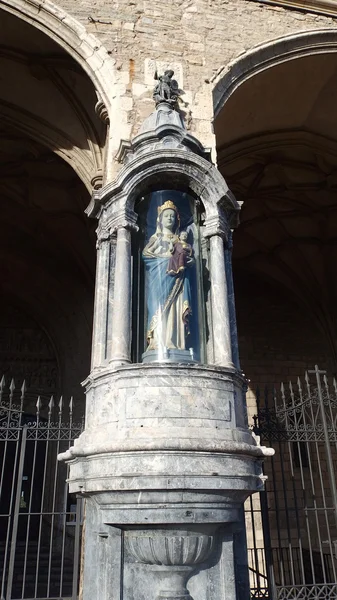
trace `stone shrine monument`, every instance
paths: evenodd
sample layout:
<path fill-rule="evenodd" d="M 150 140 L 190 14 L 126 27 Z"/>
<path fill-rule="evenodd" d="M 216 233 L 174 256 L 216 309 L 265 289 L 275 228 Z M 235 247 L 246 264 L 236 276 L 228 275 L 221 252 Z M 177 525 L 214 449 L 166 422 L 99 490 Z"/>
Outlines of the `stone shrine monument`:
<path fill-rule="evenodd" d="M 263 487 L 261 463 L 265 455 L 274 451 L 257 446 L 247 426 L 244 379 L 239 368 L 231 261 L 231 231 L 238 223 L 239 205 L 199 141 L 187 132 L 177 106 L 180 91 L 171 71 L 166 71 L 158 80 L 154 95 L 156 107 L 132 142 L 122 142 L 118 158 L 124 165 L 115 181 L 94 192 L 87 214 L 98 219 L 96 295 L 91 373 L 85 383 L 87 401 L 85 430 L 70 451 L 60 457 L 70 463 L 70 492 L 83 494 L 86 499 L 86 514 L 83 600 L 225 600 L 250 597 L 243 514 L 243 504 L 247 497 Z"/>

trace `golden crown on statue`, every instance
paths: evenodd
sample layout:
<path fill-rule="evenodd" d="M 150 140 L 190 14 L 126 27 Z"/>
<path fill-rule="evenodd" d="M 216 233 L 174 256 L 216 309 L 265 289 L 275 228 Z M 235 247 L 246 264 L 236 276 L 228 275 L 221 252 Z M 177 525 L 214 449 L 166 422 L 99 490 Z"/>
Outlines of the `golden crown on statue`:
<path fill-rule="evenodd" d="M 168 209 L 171 209 L 178 213 L 178 210 L 174 203 L 170 200 L 167 200 L 164 204 L 158 207 L 158 217 L 164 210 Z"/>

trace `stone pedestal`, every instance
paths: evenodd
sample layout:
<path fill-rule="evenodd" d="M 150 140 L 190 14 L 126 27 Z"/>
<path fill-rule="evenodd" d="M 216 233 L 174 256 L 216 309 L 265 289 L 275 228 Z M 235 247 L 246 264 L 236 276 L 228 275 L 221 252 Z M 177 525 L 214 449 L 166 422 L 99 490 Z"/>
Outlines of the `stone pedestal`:
<path fill-rule="evenodd" d="M 131 600 L 141 600 L 146 597 L 161 598 L 189 598 L 189 594 L 196 600 L 220 600 L 226 588 L 228 597 L 235 598 L 233 536 L 240 527 L 240 509 L 245 499 L 254 491 L 262 489 L 261 466 L 264 449 L 256 446 L 247 428 L 243 394 L 244 381 L 238 373 L 224 368 L 193 365 L 151 365 L 122 366 L 114 370 L 108 368 L 91 376 L 87 382 L 87 404 L 86 429 L 65 457 L 71 464 L 70 492 L 81 492 L 88 498 L 86 513 L 87 560 L 91 565 L 85 575 L 84 600 L 95 597 Z M 103 593 L 101 581 L 112 577 L 111 590 Z M 113 556 L 113 568 L 109 566 L 109 557 Z M 116 572 L 122 583 L 116 585 Z"/>

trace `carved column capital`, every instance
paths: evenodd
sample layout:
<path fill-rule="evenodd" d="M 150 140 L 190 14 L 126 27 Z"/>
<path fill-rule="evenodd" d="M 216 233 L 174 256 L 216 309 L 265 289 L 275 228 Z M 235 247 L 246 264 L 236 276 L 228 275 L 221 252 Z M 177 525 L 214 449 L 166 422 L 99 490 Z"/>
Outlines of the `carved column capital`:
<path fill-rule="evenodd" d="M 102 228 L 98 227 L 96 231 L 97 238 L 96 243 L 96 249 L 99 250 L 104 242 L 109 241 L 116 237 L 116 236 L 115 232 L 111 231 L 111 229 L 104 227 Z"/>
<path fill-rule="evenodd" d="M 230 228 L 225 215 L 218 213 L 219 214 L 212 215 L 207 218 L 205 222 L 203 231 L 206 238 L 210 238 L 214 236 L 218 236 L 227 241 L 229 238 Z"/>
<path fill-rule="evenodd" d="M 109 125 L 110 123 L 109 117 L 109 113 L 107 108 L 99 93 L 96 91 L 97 98 L 97 102 L 95 106 L 95 111 L 97 115 L 101 120 L 104 124 Z"/>
<path fill-rule="evenodd" d="M 132 232 L 136 232 L 140 229 L 139 228 L 136 224 L 128 222 L 129 221 L 123 220 L 113 226 L 111 230 L 113 234 L 117 233 L 119 229 L 125 229 Z"/>
<path fill-rule="evenodd" d="M 137 221 L 137 214 L 133 211 L 125 209 L 114 213 L 109 217 L 107 219 L 111 233 L 116 234 L 119 229 L 125 229 L 131 232 L 137 232 L 139 228 L 136 223 Z"/>
<path fill-rule="evenodd" d="M 98 170 L 91 180 L 91 184 L 93 188 L 93 191 L 97 191 L 97 190 L 101 189 L 103 181 L 103 174 L 102 170 Z"/>
<path fill-rule="evenodd" d="M 117 238 L 118 230 L 123 229 L 132 232 L 137 232 L 139 228 L 136 223 L 137 219 L 137 214 L 133 212 L 122 210 L 123 211 L 115 212 L 111 215 L 107 214 L 107 211 L 103 211 L 100 217 L 99 224 L 96 230 L 97 238 L 96 248 L 99 249 L 104 241 L 110 240 L 111 241 Z"/>

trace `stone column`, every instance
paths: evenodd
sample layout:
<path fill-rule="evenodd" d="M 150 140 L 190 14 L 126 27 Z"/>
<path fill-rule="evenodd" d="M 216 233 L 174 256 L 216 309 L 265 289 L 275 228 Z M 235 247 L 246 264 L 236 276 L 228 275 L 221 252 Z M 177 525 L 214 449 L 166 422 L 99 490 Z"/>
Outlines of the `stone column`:
<path fill-rule="evenodd" d="M 236 316 L 235 297 L 233 280 L 232 261 L 233 235 L 230 230 L 227 242 L 225 245 L 225 266 L 228 291 L 228 301 L 230 320 L 231 337 L 232 355 L 233 362 L 236 369 L 240 370 L 240 364 L 238 343 L 237 326 Z"/>
<path fill-rule="evenodd" d="M 109 279 L 107 275 L 109 269 L 110 257 L 110 237 L 108 233 L 103 236 L 99 235 L 96 246 L 97 250 L 96 284 L 95 293 L 94 323 L 93 328 L 92 355 L 92 369 L 103 365 L 106 358 L 106 327 L 108 308 L 108 295 Z"/>
<path fill-rule="evenodd" d="M 230 317 L 228 301 L 228 287 L 225 267 L 224 244 L 223 238 L 218 232 L 210 237 L 210 251 L 211 273 L 211 296 L 212 316 L 213 334 L 214 356 L 214 364 L 234 369 L 232 357 L 231 338 Z"/>
<path fill-rule="evenodd" d="M 112 352 L 110 362 L 116 366 L 126 364 L 131 362 L 131 293 L 132 286 L 131 277 L 131 232 L 129 227 L 124 225 L 117 228 L 116 260 L 115 267 L 114 295 L 113 306 L 112 331 Z"/>

